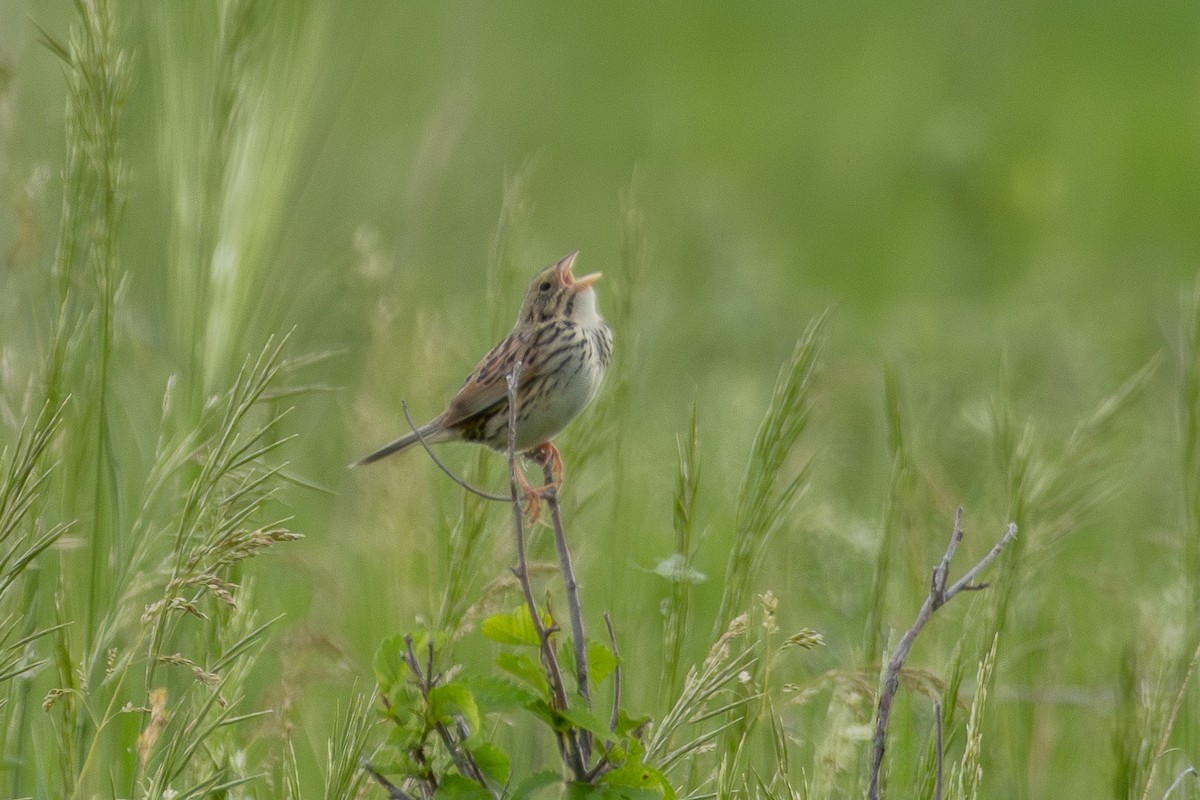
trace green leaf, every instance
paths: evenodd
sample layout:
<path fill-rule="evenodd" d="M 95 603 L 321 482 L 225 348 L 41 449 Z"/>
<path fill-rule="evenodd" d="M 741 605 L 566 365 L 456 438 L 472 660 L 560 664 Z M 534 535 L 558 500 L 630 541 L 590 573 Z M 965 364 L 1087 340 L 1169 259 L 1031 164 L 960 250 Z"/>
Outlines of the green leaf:
<path fill-rule="evenodd" d="M 519 783 L 511 795 L 514 798 L 532 798 L 548 787 L 561 785 L 562 781 L 561 775 L 556 771 L 542 771 L 529 776 Z"/>
<path fill-rule="evenodd" d="M 452 774 L 445 776 L 442 780 L 433 796 L 435 800 L 492 800 L 492 796 L 483 786 L 460 775 Z"/>
<path fill-rule="evenodd" d="M 461 718 L 472 737 L 480 730 L 480 717 L 477 704 L 470 690 L 462 683 L 454 682 L 433 688 L 430 692 L 430 708 L 432 716 L 437 722 L 453 725 Z"/>
<path fill-rule="evenodd" d="M 484 675 L 464 677 L 463 683 L 468 686 L 481 710 L 485 713 L 523 709 L 530 709 L 539 704 L 542 699 L 526 688 L 503 678 Z"/>
<path fill-rule="evenodd" d="M 407 753 L 423 740 L 427 732 L 422 718 L 414 714 L 403 717 L 393 717 L 396 724 L 389 733 L 386 740 L 387 746 L 397 753 Z"/>
<path fill-rule="evenodd" d="M 539 647 L 541 644 L 533 618 L 527 607 L 522 606 L 509 613 L 501 613 L 486 617 L 481 626 L 481 631 L 485 637 L 502 644 Z M 550 627 L 552 621 L 547 617 L 543 617 L 543 627 Z"/>
<path fill-rule="evenodd" d="M 609 647 L 601 642 L 589 639 L 587 651 L 589 671 L 593 685 L 598 685 L 611 676 L 616 670 L 618 663 L 617 657 Z"/>
<path fill-rule="evenodd" d="M 612 734 L 607 723 L 587 708 L 581 696 L 576 695 L 576 703 L 570 707 L 561 712 L 561 716 L 571 725 L 577 728 L 591 732 L 597 739 L 602 741 L 611 738 Z"/>
<path fill-rule="evenodd" d="M 597 685 L 607 679 L 615 672 L 618 662 L 616 656 L 608 646 L 599 641 L 588 639 L 588 656 L 589 676 L 593 685 Z M 561 663 L 565 672 L 576 673 L 575 653 L 573 647 L 562 646 L 561 651 Z"/>
<path fill-rule="evenodd" d="M 623 709 L 619 710 L 617 727 L 615 732 L 619 735 L 624 736 L 631 736 L 643 728 L 651 721 L 651 717 L 647 715 L 632 716 Z"/>
<path fill-rule="evenodd" d="M 506 784 L 510 776 L 511 766 L 510 760 L 507 754 L 491 743 L 484 743 L 470 750 L 476 762 L 485 775 L 497 783 L 502 785 Z"/>
<path fill-rule="evenodd" d="M 547 699 L 543 699 L 524 687 L 501 678 L 486 676 L 466 677 L 463 682 L 471 689 L 483 713 L 505 712 L 520 709 L 529 711 L 555 729 L 559 727 L 559 718 L 552 710 Z"/>
<path fill-rule="evenodd" d="M 382 692 L 389 695 L 397 684 L 403 681 L 409 671 L 403 657 L 406 650 L 405 636 L 398 634 L 387 638 L 381 643 L 375 654 L 373 661 L 373 666 L 376 678 Z"/>
<path fill-rule="evenodd" d="M 662 789 L 633 787 L 629 786 L 608 784 L 594 785 L 579 783 L 573 783 L 568 786 L 567 800 L 662 800 L 666 797 L 674 798 L 674 794 L 667 795 Z"/>
<path fill-rule="evenodd" d="M 397 748 L 389 744 L 372 758 L 370 763 L 372 768 L 383 775 L 398 775 L 407 777 L 421 774 L 421 767 L 412 757 L 406 748 Z"/>
<path fill-rule="evenodd" d="M 654 768 L 638 762 L 631 762 L 606 774 L 601 780 L 602 785 L 621 789 L 624 793 L 616 795 L 618 797 L 642 800 L 642 798 L 667 798 L 674 800 L 676 795 L 663 774 Z"/>
<path fill-rule="evenodd" d="M 540 698 L 548 698 L 550 693 L 549 684 L 542 667 L 527 654 L 519 653 L 503 652 L 497 658 L 497 665 L 502 669 L 519 678 L 537 692 Z"/>
<path fill-rule="evenodd" d="M 601 800 L 606 797 L 606 788 L 585 783 L 572 782 L 568 784 L 566 795 L 566 800 Z"/>

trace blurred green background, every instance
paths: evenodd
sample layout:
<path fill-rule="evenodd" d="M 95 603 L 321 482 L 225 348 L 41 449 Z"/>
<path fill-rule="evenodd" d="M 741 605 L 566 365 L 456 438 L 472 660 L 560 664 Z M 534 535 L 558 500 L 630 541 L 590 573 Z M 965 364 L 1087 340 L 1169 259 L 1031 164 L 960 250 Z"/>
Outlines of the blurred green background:
<path fill-rule="evenodd" d="M 655 713 L 664 581 L 651 570 L 675 548 L 670 519 L 677 438 L 697 405 L 703 470 L 695 621 L 716 613 L 740 477 L 778 367 L 811 317 L 832 308 L 812 419 L 802 447 L 814 477 L 799 514 L 776 539 L 759 587 L 780 594 L 782 628 L 816 627 L 830 646 L 794 666 L 799 684 L 836 669 L 862 669 L 862 636 L 891 470 L 883 373 L 894 368 L 919 486 L 894 559 L 886 622 L 901 631 L 914 615 L 958 504 L 967 506 L 969 556 L 981 554 L 1013 513 L 1012 462 L 998 419 L 1033 431 L 1036 490 L 1051 491 L 1060 472 L 1086 486 L 1087 502 L 1030 519 L 1012 627 L 1001 642 L 984 783 L 986 797 L 1112 796 L 1116 680 L 1124 652 L 1175 654 L 1185 637 L 1179 384 L 1190 354 L 1179 343 L 1183 304 L 1200 260 L 1200 7 L 1193 3 L 1007 2 L 680 4 L 410 3 L 256 4 L 241 107 L 244 136 L 214 231 L 237 254 L 235 299 L 189 299 L 180 252 L 190 203 L 204 196 L 188 164 L 203 121 L 189 104 L 217 79 L 215 14 L 199 4 L 119 3 L 117 41 L 133 55 L 120 144 L 129 179 L 119 247 L 125 283 L 117 334 L 117 441 L 132 482 L 149 467 L 162 391 L 173 373 L 210 391 L 271 333 L 293 332 L 288 352 L 330 354 L 300 380 L 327 389 L 302 400 L 287 421 L 289 472 L 325 491 L 294 487 L 282 500 L 307 538 L 255 563 L 264 615 L 285 612 L 261 680 L 263 703 L 286 711 L 318 755 L 334 705 L 371 684 L 370 658 L 380 639 L 430 616 L 440 592 L 446 527 L 457 512 L 457 491 L 418 453 L 354 474 L 343 465 L 402 430 L 401 398 L 423 419 L 436 414 L 478 358 L 513 321 L 526 277 L 575 248 L 581 271 L 602 270 L 601 309 L 625 320 L 606 415 L 585 416 L 564 438 L 571 521 L 590 616 L 612 611 L 628 661 L 631 704 Z M 38 42 L 38 28 L 62 38 L 74 19 L 70 3 L 0 1 L 0 300 L 4 418 L 18 420 L 52 320 L 48 271 L 59 211 L 65 98 L 61 63 Z M 1168 355 L 1092 462 L 1070 463 L 1070 430 L 1158 351 Z M 937 673 L 969 619 L 961 608 L 937 619 L 913 659 Z M 204 377 L 186 346 L 189 307 L 209 322 Z M 824 710 L 797 710 L 797 746 L 813 749 Z M 506 512 L 495 508 L 497 564 L 508 564 Z M 710 624 L 697 621 L 687 643 L 690 660 L 708 648 Z M 620 267 L 630 243 L 645 247 L 645 269 L 636 277 Z M 618 458 L 571 456 L 598 437 Z M 447 449 L 456 467 L 474 460 L 471 451 Z M 1197 758 L 1185 745 L 1171 767 Z"/>

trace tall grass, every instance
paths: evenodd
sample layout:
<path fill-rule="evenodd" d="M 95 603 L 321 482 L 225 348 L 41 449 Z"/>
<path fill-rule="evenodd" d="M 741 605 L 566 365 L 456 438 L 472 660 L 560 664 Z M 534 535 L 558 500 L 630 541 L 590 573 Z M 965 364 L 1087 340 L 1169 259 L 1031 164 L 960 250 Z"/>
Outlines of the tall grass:
<path fill-rule="evenodd" d="M 178 374 L 157 383 L 153 373 L 139 373 L 120 334 L 130 322 L 119 287 L 129 279 L 116 260 L 125 205 L 122 116 L 129 77 L 129 56 L 120 44 L 121 28 L 108 1 L 77 3 L 78 19 L 64 44 L 48 33 L 44 43 L 64 61 L 67 92 L 65 163 L 59 237 L 49 277 L 57 309 L 38 382 L 42 391 L 27 395 L 24 428 L 5 453 L 0 498 L 0 662 L 6 787 L 15 796 L 211 797 L 253 780 L 274 763 L 249 754 L 248 737 L 239 731 L 259 716 L 247 695 L 270 624 L 259 615 L 254 582 L 243 563 L 277 544 L 298 539 L 281 517 L 275 495 L 283 480 L 274 458 L 286 439 L 277 435 L 285 367 L 284 340 L 276 338 L 238 371 L 226 366 L 245 340 L 190 364 L 183 373 L 194 374 L 199 363 L 212 366 L 207 401 L 200 406 L 182 399 Z M 136 447 L 116 444 L 118 437 L 157 440 L 149 473 L 140 477 Z M 254 311 L 250 306 L 225 310 L 222 324 L 237 330 Z M 162 394 L 161 416 L 134 418 L 146 409 L 145 394 Z M 131 381 L 143 395 L 128 403 Z"/>
<path fill-rule="evenodd" d="M 170 219 L 166 283 L 170 305 L 166 318 L 186 375 L 181 404 L 194 415 L 205 397 L 231 378 L 230 369 L 251 344 L 281 324 L 284 307 L 269 299 L 271 280 L 279 275 L 275 261 L 286 222 L 287 198 L 300 172 L 306 126 L 299 121 L 320 84 L 320 76 L 310 73 L 320 63 L 316 55 L 322 30 L 319 14 L 286 4 L 249 0 L 224 0 L 206 6 L 166 6 L 152 16 L 155 92 L 163 123 L 157 128 L 159 169 L 167 179 Z M 293 299 L 306 299 L 306 293 L 295 292 Z"/>
<path fill-rule="evenodd" d="M 794 449 L 808 422 L 812 387 L 820 351 L 822 327 L 826 317 L 822 315 L 810 323 L 795 345 L 791 358 L 780 370 L 769 408 L 756 435 L 739 492 L 733 544 L 727 563 L 721 606 L 716 619 L 716 632 L 723 630 L 737 613 L 748 604 L 752 578 L 760 572 L 772 539 L 794 508 L 794 504 L 807 483 L 806 465 L 802 465 L 789 476 L 786 469 Z"/>

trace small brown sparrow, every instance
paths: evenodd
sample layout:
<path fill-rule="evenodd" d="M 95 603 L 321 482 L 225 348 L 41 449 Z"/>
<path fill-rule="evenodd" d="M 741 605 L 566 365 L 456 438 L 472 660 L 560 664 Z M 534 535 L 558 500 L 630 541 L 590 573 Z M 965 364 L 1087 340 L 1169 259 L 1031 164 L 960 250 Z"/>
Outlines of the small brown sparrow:
<path fill-rule="evenodd" d="M 518 360 L 522 363 L 516 395 L 516 450 L 541 463 L 554 464 L 557 485 L 561 480 L 562 461 L 550 440 L 562 430 L 595 398 L 611 358 L 613 340 L 611 328 L 598 313 L 594 286 L 601 273 L 575 278 L 571 270 L 579 251 L 575 251 L 538 274 L 529 285 L 516 323 L 509 335 L 486 354 L 450 402 L 445 411 L 414 433 L 408 433 L 362 459 L 352 466 L 367 465 L 423 440 L 428 444 L 456 441 L 478 442 L 505 453 L 509 445 L 508 376 Z"/>

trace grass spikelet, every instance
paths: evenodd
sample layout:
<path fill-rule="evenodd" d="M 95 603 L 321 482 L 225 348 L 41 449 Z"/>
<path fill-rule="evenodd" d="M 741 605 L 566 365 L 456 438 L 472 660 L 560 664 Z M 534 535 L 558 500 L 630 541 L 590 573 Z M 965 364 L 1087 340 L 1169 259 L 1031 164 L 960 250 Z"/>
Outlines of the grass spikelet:
<path fill-rule="evenodd" d="M 62 407 L 55 409 L 45 406 L 34 418 L 27 420 L 10 452 L 7 447 L 0 455 L 0 579 L 0 602 L 4 601 L 7 590 L 22 576 L 33 560 L 65 532 L 68 525 L 61 523 L 41 531 L 27 523 L 43 498 L 48 472 L 44 463 L 49 446 L 62 423 Z"/>
<path fill-rule="evenodd" d="M 267 288 L 285 222 L 284 207 L 302 152 L 302 114 L 319 80 L 317 52 L 322 31 L 317 14 L 306 14 L 286 5 L 243 0 L 223 0 L 213 5 L 168 7 L 154 17 L 157 28 L 152 54 L 159 83 L 155 88 L 166 120 L 158 127 L 160 168 L 168 183 L 171 224 L 169 232 L 170 306 L 176 344 L 192 378 L 185 396 L 194 414 L 202 399 L 230 379 L 229 369 L 252 341 L 278 326 L 281 309 Z"/>
<path fill-rule="evenodd" d="M 368 774 L 361 766 L 373 719 L 371 710 L 376 701 L 374 696 L 356 695 L 344 710 L 339 710 L 335 720 L 333 736 L 328 743 L 323 797 L 329 800 L 354 800 L 360 796 L 361 788 Z"/>
<path fill-rule="evenodd" d="M 664 654 L 662 691 L 665 697 L 675 696 L 678 687 L 684 640 L 688 622 L 689 602 L 694 583 L 704 578 L 691 567 L 696 520 L 696 502 L 699 489 L 700 469 L 699 462 L 698 407 L 693 403 L 687 434 L 677 439 L 678 463 L 673 510 L 673 518 L 676 550 L 672 557 L 678 567 L 670 573 L 671 590 L 666 602 L 666 618 L 664 624 Z"/>
<path fill-rule="evenodd" d="M 744 614 L 735 618 L 713 644 L 701 665 L 689 670 L 678 698 L 656 727 L 646 745 L 646 762 L 656 764 L 665 771 L 707 747 L 737 719 L 722 722 L 678 744 L 674 740 L 683 728 L 708 722 L 738 709 L 754 698 L 746 695 L 727 697 L 743 673 L 752 670 L 759 656 L 752 646 L 735 652 L 734 643 L 748 631 L 749 617 Z"/>
<path fill-rule="evenodd" d="M 966 728 L 966 743 L 962 759 L 957 772 L 956 797 L 962 800 L 975 800 L 979 795 L 983 774 L 982 762 L 983 750 L 983 720 L 987 705 L 988 693 L 995 665 L 999 636 L 997 632 L 988 652 L 980 662 L 976 678 L 976 692 L 972 702 Z"/>
<path fill-rule="evenodd" d="M 261 420 L 251 416 L 282 371 L 282 349 L 286 340 L 270 341 L 258 357 L 247 361 L 237 381 L 210 413 L 216 422 L 208 439 L 199 443 L 194 452 L 200 464 L 178 521 L 169 557 L 170 575 L 159 598 L 146 609 L 142 622 L 153 624 L 147 684 L 153 684 L 155 656 L 161 653 L 180 619 L 173 611 L 203 617 L 197 603 L 207 594 L 219 602 L 231 606 L 236 586 L 229 576 L 233 567 L 272 545 L 299 537 L 278 524 L 251 527 L 250 521 L 261 514 L 273 494 L 273 485 L 279 478 L 279 469 L 262 466 L 262 460 L 286 440 L 267 438 L 282 414 L 266 413 Z"/>
<path fill-rule="evenodd" d="M 768 546 L 807 481 L 807 470 L 804 466 L 792 477 L 787 477 L 784 469 L 808 421 L 813 377 L 820 352 L 820 336 L 827 314 L 822 314 L 811 322 L 795 345 L 791 358 L 780 370 L 769 407 L 753 443 L 747 470 L 740 489 L 736 517 L 734 539 L 726 570 L 725 589 L 717 619 L 716 632 L 723 630 L 739 609 L 748 603 L 751 584 L 766 556 Z"/>
<path fill-rule="evenodd" d="M 882 527 L 872 582 L 867 624 L 865 655 L 866 663 L 877 663 L 882 655 L 884 618 L 891 572 L 891 557 L 901 534 L 905 503 L 912 489 L 914 471 L 912 457 L 905 428 L 899 382 L 895 369 L 889 365 L 885 372 L 885 408 L 889 434 L 888 438 L 891 472 L 882 518 Z"/>

